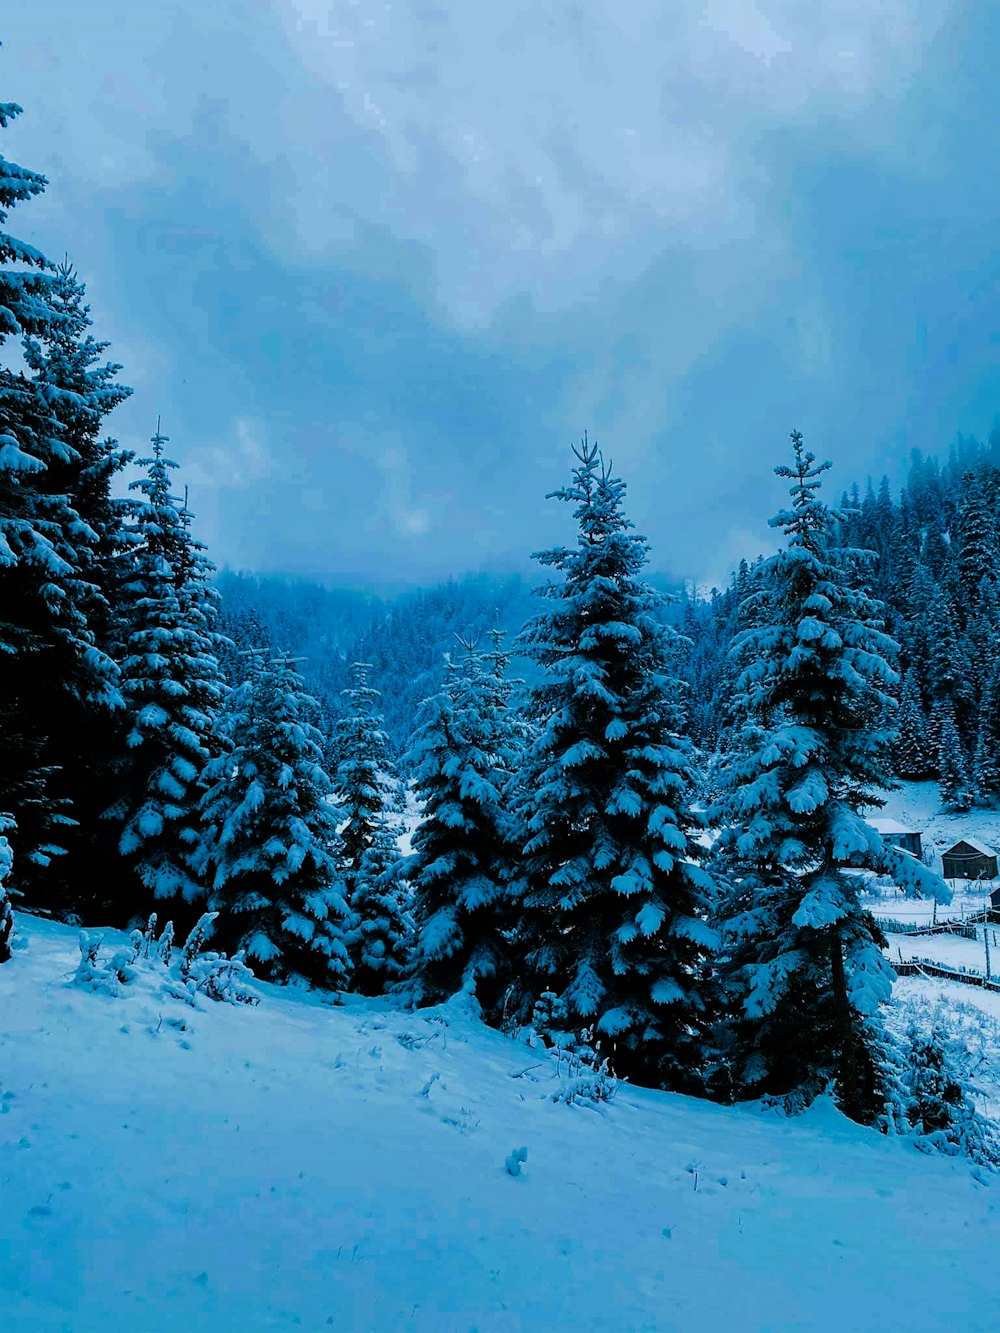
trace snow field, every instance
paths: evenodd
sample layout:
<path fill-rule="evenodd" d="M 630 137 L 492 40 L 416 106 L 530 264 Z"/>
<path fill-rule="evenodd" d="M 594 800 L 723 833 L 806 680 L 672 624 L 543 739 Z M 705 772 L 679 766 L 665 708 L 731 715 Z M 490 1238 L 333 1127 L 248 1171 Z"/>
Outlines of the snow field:
<path fill-rule="evenodd" d="M 199 1012 L 143 991 L 113 999 L 66 986 L 78 958 L 75 930 L 20 916 L 21 948 L 0 972 L 0 1276 L 4 1333 L 198 1333 L 222 1330 L 615 1330 L 933 1333 L 958 1325 L 967 1333 L 993 1333 L 999 1320 L 994 1265 L 1000 1234 L 1000 1192 L 961 1164 L 929 1157 L 851 1124 L 825 1102 L 793 1122 L 753 1107 L 724 1109 L 694 1100 L 623 1087 L 604 1114 L 551 1102 L 556 1085 L 545 1055 L 484 1028 L 455 1003 L 413 1016 L 364 1000 L 333 1009 L 310 995 L 263 986 L 258 1009 L 205 1004 Z M 528 1154 L 516 1178 L 504 1163 L 522 1145 Z"/>

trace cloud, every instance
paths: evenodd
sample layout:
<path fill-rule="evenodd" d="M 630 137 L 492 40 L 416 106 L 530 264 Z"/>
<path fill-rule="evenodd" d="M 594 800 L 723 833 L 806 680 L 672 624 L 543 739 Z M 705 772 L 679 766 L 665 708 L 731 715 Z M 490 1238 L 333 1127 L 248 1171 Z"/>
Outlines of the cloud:
<path fill-rule="evenodd" d="M 769 541 L 765 521 L 783 499 L 771 472 L 794 425 L 838 463 L 837 484 L 900 467 L 909 447 L 938 448 L 957 430 L 986 430 L 997 410 L 995 370 L 998 271 L 993 222 L 1000 208 L 996 158 L 998 20 L 971 0 L 817 0 L 584 3 L 302 0 L 136 5 L 133 0 L 43 0 L 5 16 L 2 89 L 27 107 L 1 151 L 51 174 L 52 190 L 16 214 L 17 231 L 59 256 L 67 247 L 87 281 L 101 336 L 109 336 L 137 393 L 115 416 L 122 439 L 141 448 L 160 412 L 191 488 L 200 528 L 220 560 L 261 567 L 419 578 L 515 560 L 566 535 L 567 517 L 543 496 L 565 478 L 570 443 L 589 427 L 631 481 L 630 504 L 661 568 L 706 582 Z"/>
<path fill-rule="evenodd" d="M 454 316 L 473 323 L 487 319 L 513 290 L 525 285 L 542 308 L 556 308 L 589 292 L 596 276 L 634 277 L 666 243 L 720 245 L 752 228 L 762 164 L 756 156 L 760 137 L 784 123 L 833 118 L 845 140 L 867 137 L 885 102 L 911 78 L 940 22 L 943 4 L 900 0 L 822 0 L 814 5 L 717 0 L 663 4 L 655 0 L 626 0 L 613 6 L 509 0 L 504 5 L 471 5 L 461 0 L 402 0 L 378 6 L 316 0 L 286 0 L 288 35 L 302 64 L 329 89 L 370 146 L 391 184 L 379 197 L 357 201 L 370 217 L 418 240 L 434 251 L 441 298 Z M 322 213 L 329 193 L 341 196 L 346 182 L 327 177 L 295 216 L 309 230 L 306 208 Z"/>

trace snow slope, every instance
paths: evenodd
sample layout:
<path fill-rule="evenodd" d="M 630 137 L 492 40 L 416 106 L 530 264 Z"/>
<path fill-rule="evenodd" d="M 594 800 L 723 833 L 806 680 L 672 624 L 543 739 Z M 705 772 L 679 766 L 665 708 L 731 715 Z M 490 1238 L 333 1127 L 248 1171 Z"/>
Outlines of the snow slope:
<path fill-rule="evenodd" d="M 76 931 L 21 915 L 22 949 L 0 971 L 0 1321 L 4 1333 L 218 1333 L 222 1330 L 621 1330 L 899 1333 L 992 1333 L 1000 1324 L 995 1257 L 1000 1246 L 1000 1183 L 980 1184 L 967 1165 L 931 1158 L 848 1123 L 826 1102 L 794 1122 L 755 1108 L 724 1109 L 675 1096 L 624 1088 L 604 1114 L 551 1101 L 556 1083 L 543 1055 L 485 1029 L 453 1004 L 414 1017 L 372 1001 L 337 1009 L 263 985 L 258 1009 L 206 1004 L 200 1013 L 142 991 L 115 1000 L 66 985 L 77 959 Z M 524 1144 L 528 1161 L 516 1179 L 503 1169 L 510 1152 Z"/>

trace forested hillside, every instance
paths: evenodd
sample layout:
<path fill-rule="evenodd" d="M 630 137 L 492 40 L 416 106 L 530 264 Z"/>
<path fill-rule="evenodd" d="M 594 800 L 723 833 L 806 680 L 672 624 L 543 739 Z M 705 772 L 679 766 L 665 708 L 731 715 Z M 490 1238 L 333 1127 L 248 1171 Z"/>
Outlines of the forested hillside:
<path fill-rule="evenodd" d="M 885 477 L 875 489 L 870 480 L 863 493 L 857 484 L 841 497 L 838 541 L 873 554 L 866 566 L 865 581 L 885 609 L 885 629 L 898 642 L 900 681 L 892 690 L 900 705 L 891 753 L 895 775 L 905 779 L 940 778 L 944 800 L 956 808 L 994 799 L 1000 789 L 1000 660 L 995 649 L 1000 638 L 1000 432 L 994 432 L 987 444 L 966 437 L 953 444 L 943 461 L 913 452 L 905 485 L 896 496 Z M 685 675 L 691 686 L 690 723 L 693 735 L 708 752 L 718 747 L 726 726 L 733 681 L 726 654 L 741 626 L 740 607 L 753 589 L 756 565 L 743 560 L 728 587 L 703 601 L 686 600 L 681 625 L 691 644 Z"/>
<path fill-rule="evenodd" d="M 961 438 L 941 459 L 912 454 L 906 484 L 894 495 L 887 477 L 877 485 L 855 486 L 841 496 L 838 535 L 843 544 L 873 553 L 867 576 L 872 593 L 885 607 L 887 630 L 900 644 L 899 735 L 892 747 L 894 772 L 903 779 L 941 778 L 945 799 L 955 807 L 992 799 L 1000 789 L 1000 680 L 995 646 L 1000 639 L 1000 432 L 987 443 Z M 372 663 L 372 680 L 382 692 L 386 726 L 397 752 L 404 751 L 420 701 L 434 686 L 447 654 L 456 652 L 457 635 L 483 639 L 493 624 L 515 635 L 534 610 L 533 582 L 523 576 L 471 576 L 392 599 L 305 581 L 223 571 L 216 583 L 222 595 L 222 629 L 238 648 L 224 657 L 228 675 L 239 676 L 239 652 L 261 639 L 303 658 L 302 671 L 332 730 L 354 660 Z M 745 559 L 726 588 L 701 595 L 653 578 L 668 597 L 657 614 L 682 633 L 677 664 L 691 736 L 707 754 L 717 749 L 727 725 L 734 681 L 726 656 L 741 625 L 739 607 L 752 590 L 756 561 Z M 531 661 L 516 657 L 516 674 L 534 678 Z"/>

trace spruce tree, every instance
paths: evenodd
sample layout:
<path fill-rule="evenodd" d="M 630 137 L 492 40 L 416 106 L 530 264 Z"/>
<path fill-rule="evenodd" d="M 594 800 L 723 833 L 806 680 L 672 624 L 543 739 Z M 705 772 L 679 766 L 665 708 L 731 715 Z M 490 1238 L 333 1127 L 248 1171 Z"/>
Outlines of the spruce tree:
<path fill-rule="evenodd" d="M 199 786 L 204 768 L 219 749 L 216 716 L 226 691 L 218 664 L 214 590 L 207 584 L 211 566 L 189 529 L 190 517 L 171 496 L 170 471 L 176 465 L 164 455 L 165 438 L 158 430 L 152 439 L 152 457 L 142 460 L 148 476 L 131 484 L 144 498 L 134 503 L 133 544 L 128 556 L 129 574 L 122 586 L 125 650 L 121 684 L 130 720 L 127 755 L 120 775 L 121 795 L 107 815 L 118 825 L 120 852 L 139 881 L 118 912 L 147 912 L 156 899 L 174 899 L 176 912 L 205 897 L 205 889 L 193 868 L 200 844 Z"/>
<path fill-rule="evenodd" d="M 113 496 L 111 484 L 132 456 L 102 434 L 103 419 L 131 393 L 116 381 L 120 366 L 103 358 L 109 344 L 94 340 L 84 287 L 67 262 L 57 268 L 47 291 L 54 319 L 41 335 L 24 339 L 24 356 L 37 391 L 50 405 L 62 445 L 39 480 L 49 507 L 72 505 L 70 557 L 74 572 L 68 587 L 93 650 L 85 655 L 85 671 L 67 661 L 61 673 L 50 671 L 35 696 L 35 707 L 46 719 L 47 738 L 41 748 L 44 762 L 57 774 L 75 823 L 62 837 L 68 854 L 60 866 L 61 891 L 57 900 L 50 885 L 47 902 L 80 911 L 90 910 L 106 889 L 115 852 L 106 822 L 99 818 L 113 799 L 114 771 L 123 748 L 127 721 L 120 689 L 119 669 L 113 658 L 119 646 L 114 630 L 117 561 L 123 545 L 125 503 Z"/>
<path fill-rule="evenodd" d="M 84 714 L 106 717 L 119 702 L 115 666 L 98 642 L 92 621 L 99 598 L 90 577 L 90 554 L 97 537 L 75 507 L 81 468 L 77 424 L 99 420 L 104 405 L 92 382 L 62 383 L 59 364 L 49 362 L 47 349 L 75 337 L 60 291 L 42 254 L 0 230 L 0 343 L 17 334 L 27 339 L 24 350 L 30 374 L 8 366 L 0 367 L 0 803 L 16 820 L 16 879 L 33 901 L 66 908 L 73 876 L 58 874 L 58 859 L 65 850 L 63 835 L 73 826 L 72 798 L 82 790 L 76 724 Z M 45 179 L 0 158 L 0 229 L 12 207 L 42 192 Z M 0 128 L 5 128 L 20 108 L 0 103 Z"/>
<path fill-rule="evenodd" d="M 526 1015 L 544 992 L 554 994 L 575 1029 L 593 1028 L 598 1046 L 614 1055 L 616 1070 L 636 1079 L 670 1087 L 694 1087 L 700 1077 L 707 1006 L 706 975 L 714 934 L 704 920 L 712 905 L 712 881 L 704 869 L 691 802 L 694 783 L 694 752 L 679 734 L 679 686 L 670 669 L 676 637 L 662 622 L 663 598 L 640 579 L 649 549 L 624 513 L 625 485 L 587 439 L 575 452 L 574 479 L 554 496 L 572 507 L 578 530 L 576 546 L 553 548 L 535 557 L 562 576 L 539 590 L 551 605 L 524 628 L 518 649 L 541 667 L 544 678 L 529 691 L 529 711 L 541 727 L 523 762 L 518 810 L 523 848 L 512 885 L 520 919 L 516 995 Z"/>
<path fill-rule="evenodd" d="M 964 606 L 971 609 L 977 604 L 983 582 L 995 577 L 1000 561 L 1000 543 L 998 539 L 995 511 L 986 477 L 981 472 L 967 473 L 963 479 L 963 493 L 958 516 L 958 573 Z"/>
<path fill-rule="evenodd" d="M 449 662 L 444 689 L 424 701 L 418 713 L 416 733 L 407 760 L 421 807 L 421 819 L 412 837 L 413 853 L 405 870 L 414 895 L 416 931 L 410 974 L 412 995 L 419 1004 L 437 1003 L 460 991 L 475 995 L 483 1010 L 495 1019 L 512 971 L 510 939 L 513 919 L 504 884 L 510 849 L 504 794 L 509 775 L 500 743 L 499 711 L 506 707 L 504 686 L 470 645 L 460 666 Z"/>
<path fill-rule="evenodd" d="M 0 345 L 7 337 L 42 332 L 51 321 L 51 309 L 47 300 L 49 262 L 40 251 L 4 231 L 10 209 L 42 193 L 48 185 L 45 177 L 0 156 Z M 0 101 L 0 130 L 6 129 L 23 111 L 16 103 Z M 13 466 L 12 459 L 4 458 L 3 466 Z M 16 447 L 5 442 L 5 450 Z"/>
<path fill-rule="evenodd" d="M 922 704 L 912 673 L 908 672 L 904 678 L 899 707 L 896 718 L 896 734 L 894 744 L 894 770 L 896 775 L 904 779 L 916 781 L 930 777 L 936 770 L 936 756 L 932 756 L 927 737 L 927 723 Z"/>
<path fill-rule="evenodd" d="M 268 662 L 260 651 L 253 655 L 247 679 L 230 693 L 220 722 L 228 746 L 206 768 L 201 813 L 205 828 L 197 866 L 210 884 L 209 907 L 219 913 L 214 932 L 221 947 L 245 953 L 257 973 L 276 980 L 299 978 L 329 989 L 341 989 L 348 980 L 350 964 L 345 937 L 348 909 L 336 856 L 337 818 L 331 799 L 334 787 L 322 763 L 322 737 L 313 724 L 316 702 L 304 691 L 302 679 L 293 661 L 285 656 Z"/>
<path fill-rule="evenodd" d="M 938 732 L 938 750 L 937 765 L 942 803 L 955 811 L 967 811 L 972 803 L 972 778 L 970 774 L 968 760 L 957 728 L 954 713 L 946 704 L 941 711 Z"/>
<path fill-rule="evenodd" d="M 841 1109 L 856 1120 L 873 1123 L 884 1110 L 882 1006 L 890 995 L 894 972 L 882 954 L 879 930 L 859 901 L 861 882 L 847 867 L 861 864 L 890 873 L 901 883 L 947 898 L 943 883 L 915 860 L 885 845 L 863 815 L 881 804 L 880 791 L 891 785 L 889 713 L 896 646 L 881 630 L 881 610 L 864 589 L 865 553 L 834 546 L 836 516 L 817 495 L 827 464 L 817 464 L 797 431 L 792 436 L 794 463 L 775 470 L 790 483 L 791 506 L 771 521 L 785 535 L 786 545 L 763 566 L 763 604 L 755 608 L 759 624 L 738 636 L 733 650 L 742 667 L 737 705 L 740 742 L 726 762 L 725 789 L 715 816 L 723 828 L 717 851 L 732 886 L 724 908 L 724 971 L 733 1018 L 731 1054 L 734 1082 L 743 1095 L 773 1094 L 801 1104 L 833 1083 Z"/>
<path fill-rule="evenodd" d="M 368 683 L 369 663 L 353 664 L 354 684 L 342 693 L 346 707 L 335 733 L 335 751 L 338 757 L 334 788 L 340 821 L 339 844 L 340 863 L 352 920 L 346 937 L 352 960 L 352 988 L 364 994 L 379 994 L 402 976 L 407 955 L 409 926 L 399 874 L 398 822 L 395 816 L 400 804 L 398 780 L 377 706 L 382 695 Z"/>
<path fill-rule="evenodd" d="M 988 678 L 980 706 L 974 761 L 973 781 L 976 792 L 981 800 L 992 800 L 1000 791 L 1000 664 L 995 664 Z"/>

